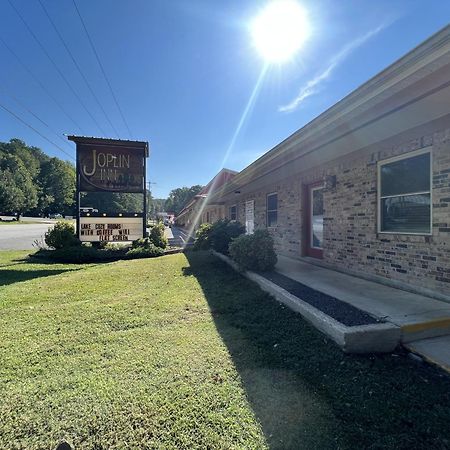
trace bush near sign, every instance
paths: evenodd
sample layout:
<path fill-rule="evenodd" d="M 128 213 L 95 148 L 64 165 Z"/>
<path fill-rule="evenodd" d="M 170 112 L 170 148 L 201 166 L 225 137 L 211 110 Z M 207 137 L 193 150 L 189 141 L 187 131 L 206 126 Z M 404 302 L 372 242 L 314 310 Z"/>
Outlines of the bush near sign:
<path fill-rule="evenodd" d="M 144 191 L 144 160 L 145 156 L 144 152 L 134 148 L 111 146 L 99 146 L 78 144 L 77 151 L 79 174 L 79 190 L 88 192 L 97 191 L 140 193 Z"/>

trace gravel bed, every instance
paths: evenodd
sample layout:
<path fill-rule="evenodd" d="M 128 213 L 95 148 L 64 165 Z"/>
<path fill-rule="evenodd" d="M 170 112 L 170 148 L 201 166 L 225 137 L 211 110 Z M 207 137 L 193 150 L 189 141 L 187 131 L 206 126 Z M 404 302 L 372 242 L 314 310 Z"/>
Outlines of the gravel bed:
<path fill-rule="evenodd" d="M 259 274 L 287 291 L 293 295 L 308 303 L 346 326 L 353 326 L 374 324 L 384 322 L 374 318 L 368 314 L 353 306 L 329 295 L 320 292 L 277 272 L 265 272 Z"/>

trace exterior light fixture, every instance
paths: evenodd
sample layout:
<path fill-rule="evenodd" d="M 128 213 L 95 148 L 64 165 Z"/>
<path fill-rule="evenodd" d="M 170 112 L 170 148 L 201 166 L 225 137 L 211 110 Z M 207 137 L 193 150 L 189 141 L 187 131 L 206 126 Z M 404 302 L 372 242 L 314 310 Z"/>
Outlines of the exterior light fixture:
<path fill-rule="evenodd" d="M 325 188 L 328 189 L 332 189 L 336 188 L 337 181 L 336 176 L 336 175 L 329 175 L 325 177 Z"/>
<path fill-rule="evenodd" d="M 89 217 L 90 215 L 90 213 L 88 213 L 85 215 Z"/>
<path fill-rule="evenodd" d="M 106 215 L 106 213 L 101 214 L 105 217 Z"/>
<path fill-rule="evenodd" d="M 122 217 L 122 213 L 117 214 L 120 216 L 118 217 Z"/>

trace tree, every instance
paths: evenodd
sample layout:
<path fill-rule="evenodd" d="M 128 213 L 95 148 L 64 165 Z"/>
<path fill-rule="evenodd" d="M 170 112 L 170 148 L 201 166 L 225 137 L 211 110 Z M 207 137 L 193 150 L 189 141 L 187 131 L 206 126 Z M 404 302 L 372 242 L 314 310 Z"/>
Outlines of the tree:
<path fill-rule="evenodd" d="M 166 211 L 171 212 L 178 214 L 188 202 L 194 198 L 204 187 L 200 185 L 195 185 L 191 187 L 185 187 L 177 188 L 171 191 L 168 198 L 165 203 L 165 207 Z"/>
<path fill-rule="evenodd" d="M 143 212 L 143 194 L 135 193 L 123 193 L 101 192 L 90 192 L 88 193 L 82 193 L 80 204 L 85 207 L 92 207 L 99 210 L 99 212 L 109 214 L 126 213 L 124 212 L 133 213 L 138 213 Z"/>
<path fill-rule="evenodd" d="M 39 148 L 27 146 L 22 140 L 15 138 L 6 143 L 0 141 L 0 209 L 9 212 L 16 212 L 38 214 L 53 212 L 68 213 L 73 211 L 75 187 L 75 170 L 72 164 L 56 158 L 52 158 L 47 155 Z"/>
<path fill-rule="evenodd" d="M 16 182 L 12 173 L 9 169 L 0 170 L 0 212 L 5 213 L 17 213 L 25 203 L 25 197 L 21 189 L 17 186 Z"/>
<path fill-rule="evenodd" d="M 30 173 L 25 166 L 21 159 L 14 155 L 5 152 L 1 157 L 0 162 L 0 211 L 5 212 L 11 212 L 22 213 L 36 207 L 38 200 L 38 194 L 36 186 Z"/>
<path fill-rule="evenodd" d="M 156 218 L 158 212 L 159 213 L 165 211 L 165 205 L 166 199 L 161 199 L 151 198 L 149 202 L 149 208 L 148 206 L 149 215 L 150 217 L 155 218 Z"/>
<path fill-rule="evenodd" d="M 45 212 L 56 212 L 64 214 L 73 213 L 73 206 L 75 202 L 75 194 L 76 186 L 75 169 L 71 163 L 56 158 L 51 158 L 42 164 L 39 179 L 39 183 L 41 188 L 40 205 L 41 209 Z"/>

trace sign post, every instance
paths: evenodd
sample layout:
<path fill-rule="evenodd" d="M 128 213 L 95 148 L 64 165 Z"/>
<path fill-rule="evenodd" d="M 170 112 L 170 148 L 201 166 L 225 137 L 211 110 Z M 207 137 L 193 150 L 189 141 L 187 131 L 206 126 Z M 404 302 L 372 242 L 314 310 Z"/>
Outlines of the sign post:
<path fill-rule="evenodd" d="M 76 143 L 76 185 L 77 235 L 80 240 L 86 242 L 109 242 L 130 241 L 146 236 L 147 197 L 146 186 L 146 159 L 149 154 L 148 142 L 109 139 L 77 136 L 68 136 L 68 139 Z M 112 217 L 100 211 L 95 212 L 87 210 L 81 214 L 80 192 L 98 192 L 131 193 L 143 194 L 143 212 L 120 211 Z"/>

